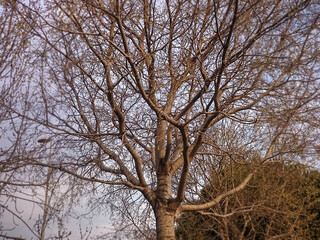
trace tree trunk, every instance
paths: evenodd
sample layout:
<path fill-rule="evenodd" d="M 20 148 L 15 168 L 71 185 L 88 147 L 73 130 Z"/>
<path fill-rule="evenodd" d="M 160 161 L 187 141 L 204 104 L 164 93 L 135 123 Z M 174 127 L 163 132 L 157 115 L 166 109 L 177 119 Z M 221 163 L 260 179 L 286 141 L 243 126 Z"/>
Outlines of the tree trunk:
<path fill-rule="evenodd" d="M 157 235 L 157 240 L 175 240 L 175 231 L 174 226 L 175 218 L 174 213 L 173 211 L 169 211 L 165 208 L 167 207 L 159 207 L 159 208 L 155 210 L 156 221 Z"/>

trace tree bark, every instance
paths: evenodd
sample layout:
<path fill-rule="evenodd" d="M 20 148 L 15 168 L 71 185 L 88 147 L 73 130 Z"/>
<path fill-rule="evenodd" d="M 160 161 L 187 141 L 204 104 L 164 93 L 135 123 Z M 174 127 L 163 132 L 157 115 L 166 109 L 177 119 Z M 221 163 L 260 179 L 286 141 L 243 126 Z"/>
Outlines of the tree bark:
<path fill-rule="evenodd" d="M 175 216 L 174 211 L 171 211 L 166 208 L 168 207 L 163 206 L 159 206 L 158 209 L 155 209 L 156 222 L 157 236 L 157 240 L 175 240 L 175 231 L 174 226 Z"/>

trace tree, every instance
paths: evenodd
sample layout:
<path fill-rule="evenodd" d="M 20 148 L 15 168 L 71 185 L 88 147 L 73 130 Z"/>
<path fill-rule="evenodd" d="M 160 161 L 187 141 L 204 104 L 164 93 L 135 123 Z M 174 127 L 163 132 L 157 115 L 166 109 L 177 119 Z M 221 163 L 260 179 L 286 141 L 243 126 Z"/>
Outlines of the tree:
<path fill-rule="evenodd" d="M 39 144 L 32 152 L 24 146 L 30 144 L 30 139 L 25 138 L 32 127 L 25 117 L 18 117 L 10 108 L 15 108 L 23 113 L 27 110 L 28 98 L 32 91 L 32 83 L 28 79 L 33 77 L 37 74 L 29 66 L 34 64 L 34 53 L 31 54 L 32 48 L 32 38 L 31 29 L 23 16 L 18 12 L 23 8 L 15 1 L 0 1 L 0 80 L 0 174 L 0 215 L 3 220 L 0 224 L 0 237 L 7 239 L 23 239 L 11 233 L 16 227 L 22 223 L 27 231 L 33 236 L 40 238 L 41 232 L 41 225 L 45 226 L 47 221 L 51 220 L 59 221 L 60 216 L 56 216 L 58 212 L 52 210 L 59 206 L 59 213 L 61 213 L 64 205 L 60 202 L 65 200 L 51 201 L 52 205 L 45 215 L 46 215 L 45 221 L 39 219 L 43 218 L 41 208 L 45 209 L 45 205 L 41 198 L 40 192 L 42 187 L 46 188 L 47 194 L 47 200 L 49 203 L 53 196 L 59 196 L 61 193 L 57 184 L 51 184 L 45 177 L 40 179 L 41 173 L 47 172 L 44 169 L 34 168 L 25 161 L 21 161 L 20 156 L 40 158 L 41 154 L 46 159 L 45 152 L 50 148 Z M 61 224 L 58 228 L 57 236 L 61 237 L 68 235 Z M 25 211 L 29 207 L 34 210 L 26 217 Z M 31 215 L 39 214 L 39 209 L 36 208 L 40 208 L 40 215 L 31 220 Z M 64 192 L 71 191 L 65 187 Z M 36 175 L 29 174 L 36 171 Z"/>
<path fill-rule="evenodd" d="M 320 222 L 318 209 L 320 201 L 320 173 L 300 164 L 290 165 L 279 162 L 270 162 L 263 166 L 244 190 L 226 199 L 218 205 L 209 210 L 198 213 L 187 213 L 178 218 L 177 239 L 290 239 L 318 239 L 320 233 L 319 224 Z M 249 171 L 248 166 L 244 165 L 229 166 L 223 170 L 223 176 L 216 174 L 212 175 L 211 184 L 207 185 L 203 190 L 199 202 L 206 202 L 215 197 L 226 186 L 230 187 L 238 182 L 240 176 Z"/>
<path fill-rule="evenodd" d="M 51 164 L 30 154 L 16 153 L 14 157 L 30 166 L 41 169 L 48 167 L 58 172 L 69 181 L 80 180 L 88 188 L 96 189 L 91 196 L 97 196 L 93 204 L 99 204 L 108 197 L 109 201 L 123 204 L 125 215 L 131 217 L 133 209 L 142 218 L 151 208 L 155 217 L 157 239 L 175 239 L 174 221 L 183 212 L 204 210 L 214 206 L 227 197 L 243 189 L 263 163 L 279 157 L 309 160 L 318 144 L 317 139 L 319 110 L 316 106 L 319 95 L 318 81 L 319 61 L 319 3 L 313 0 L 295 1 L 240 1 L 236 0 L 212 1 L 110 1 L 52 0 L 44 3 L 16 1 L 8 1 L 31 29 L 32 45 L 29 49 L 34 64 L 30 66 L 31 75 L 24 75 L 25 82 L 21 87 L 30 86 L 28 94 L 18 96 L 25 104 L 4 105 L 5 109 L 11 113 L 12 119 L 25 119 L 33 131 L 25 132 L 17 145 L 25 149 L 24 153 L 34 149 L 33 141 L 43 134 L 55 139 Z M 242 178 L 236 186 L 221 193 L 209 202 L 196 205 L 191 202 L 200 192 L 196 190 L 210 179 L 210 173 L 225 164 L 225 158 L 240 162 L 257 152 L 263 153 L 261 158 L 252 164 L 252 171 Z M 229 126 L 241 132 L 242 139 L 236 136 L 239 145 L 235 148 L 222 140 L 229 136 L 226 130 Z M 152 234 L 141 231 L 145 238 L 153 238 Z"/>
<path fill-rule="evenodd" d="M 17 160 L 14 156 L 19 150 L 19 142 L 25 132 L 27 124 L 23 118 L 17 119 L 14 118 L 8 108 L 17 104 L 16 94 L 22 93 L 20 87 L 21 84 L 24 80 L 24 74 L 28 73 L 27 69 L 29 58 L 26 49 L 28 48 L 30 35 L 28 33 L 30 30 L 21 17 L 13 9 L 9 2 L 1 0 L 0 5 L 0 80 L 0 161 L 0 215 L 3 219 L 4 214 L 9 212 L 17 221 L 21 221 L 33 232 L 31 228 L 23 218 L 22 220 L 15 210 L 19 208 L 15 205 L 17 198 L 23 198 L 25 192 L 23 190 L 24 181 L 17 181 L 19 179 L 19 175 L 23 172 L 20 167 Z M 0 236 L 10 239 L 20 239 L 13 237 L 6 233 L 3 236 L 3 230 L 6 226 L 1 221 L 0 228 Z M 21 187 L 16 187 L 18 182 Z"/>

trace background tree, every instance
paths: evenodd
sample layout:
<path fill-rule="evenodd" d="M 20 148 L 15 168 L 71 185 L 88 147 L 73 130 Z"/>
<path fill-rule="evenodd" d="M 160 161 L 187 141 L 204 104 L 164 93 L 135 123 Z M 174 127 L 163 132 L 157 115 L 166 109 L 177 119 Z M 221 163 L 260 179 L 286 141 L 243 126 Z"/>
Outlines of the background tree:
<path fill-rule="evenodd" d="M 14 219 L 18 222 L 22 222 L 32 231 L 32 227 L 23 219 L 19 215 L 16 210 L 21 208 L 16 205 L 17 199 L 25 197 L 26 192 L 22 187 L 27 183 L 18 177 L 24 172 L 20 167 L 19 161 L 14 156 L 22 149 L 18 144 L 26 130 L 27 124 L 24 118 L 16 119 L 8 109 L 8 108 L 16 105 L 19 101 L 16 97 L 21 94 L 20 100 L 24 91 L 21 90 L 21 85 L 24 81 L 25 75 L 29 73 L 27 69 L 30 58 L 26 50 L 28 48 L 30 35 L 27 32 L 31 30 L 15 10 L 15 6 L 8 1 L 1 1 L 0 6 L 0 89 L 0 161 L 0 215 L 3 220 L 4 217 Z M 10 239 L 10 233 L 2 231 L 7 227 L 1 220 L 0 231 L 0 237 L 4 235 Z"/>
<path fill-rule="evenodd" d="M 28 102 L 33 94 L 34 83 L 30 79 L 38 77 L 38 73 L 31 67 L 37 60 L 35 50 L 32 45 L 34 40 L 31 31 L 30 22 L 26 22 L 25 16 L 21 15 L 19 11 L 23 11 L 23 7 L 15 1 L 0 1 L 0 93 L 0 197 L 0 237 L 7 239 L 24 239 L 30 236 L 40 238 L 42 230 L 41 225 L 45 226 L 47 222 L 59 222 L 55 236 L 62 237 L 67 236 L 70 232 L 66 232 L 62 223 L 66 199 L 61 199 L 60 195 L 64 194 L 70 190 L 67 185 L 63 185 L 63 191 L 60 191 L 61 187 L 56 180 L 53 183 L 46 178 L 47 173 L 46 169 L 33 166 L 28 162 L 28 158 L 49 159 L 49 145 L 41 144 L 37 142 L 37 130 L 33 129 L 33 125 L 23 116 L 19 116 L 9 109 L 14 108 L 19 111 L 24 116 L 29 109 Z M 46 215 L 45 221 L 43 221 L 43 216 L 44 202 L 43 196 L 45 191 L 44 188 L 48 190 L 48 202 L 49 208 Z M 33 149 L 25 147 L 35 143 L 38 144 Z M 26 138 L 30 133 L 35 135 L 31 138 Z M 51 173 L 51 178 L 56 178 L 55 173 Z M 23 225 L 23 228 L 18 229 L 17 227 Z"/>
<path fill-rule="evenodd" d="M 319 224 L 320 222 L 318 210 L 320 201 L 320 173 L 315 170 L 311 170 L 302 165 L 289 165 L 279 162 L 271 162 L 264 165 L 253 178 L 245 189 L 225 199 L 218 205 L 209 210 L 198 213 L 184 213 L 178 220 L 178 225 L 176 233 L 178 239 L 293 239 L 318 239 L 320 233 Z M 249 170 L 247 165 L 234 165 L 229 165 L 223 170 L 223 174 L 213 174 L 210 185 L 207 185 L 202 191 L 202 195 L 197 203 L 208 202 L 226 188 L 232 188 L 233 185 L 238 183 L 241 176 L 246 175 Z"/>
<path fill-rule="evenodd" d="M 48 167 L 55 170 L 65 181 L 83 184 L 82 191 L 91 191 L 93 205 L 101 206 L 110 201 L 117 205 L 122 205 L 126 217 L 138 215 L 145 225 L 141 222 L 134 224 L 139 230 L 152 228 L 150 211 L 154 211 L 157 239 L 175 239 L 174 223 L 179 214 L 188 211 L 200 211 L 211 208 L 227 197 L 242 190 L 262 164 L 278 157 L 304 160 L 309 159 L 317 144 L 319 108 L 316 107 L 319 96 L 318 80 L 319 66 L 319 3 L 313 0 L 297 1 L 228 1 L 110 1 L 52 0 L 44 3 L 13 1 L 9 4 L 17 4 L 16 10 L 32 30 L 33 44 L 31 75 L 24 75 L 25 82 L 20 89 L 30 86 L 28 94 L 17 94 L 24 104 L 5 104 L 4 108 L 11 113 L 11 119 L 25 119 L 32 130 L 24 133 L 18 146 L 29 152 L 34 146 L 35 139 L 44 134 L 55 139 L 51 163 L 34 156 L 16 153 L 15 158 L 26 161 L 40 170 Z M 257 151 L 261 156 L 257 161 L 251 163 L 250 171 L 239 180 L 239 184 L 226 189 L 208 203 L 194 204 L 200 189 L 210 178 L 212 171 L 224 167 L 226 155 L 233 161 L 240 162 L 250 159 Z M 236 151 L 229 144 L 215 137 L 228 134 L 226 126 L 234 127 L 243 134 Z M 146 238 L 154 238 L 153 232 L 139 231 Z"/>

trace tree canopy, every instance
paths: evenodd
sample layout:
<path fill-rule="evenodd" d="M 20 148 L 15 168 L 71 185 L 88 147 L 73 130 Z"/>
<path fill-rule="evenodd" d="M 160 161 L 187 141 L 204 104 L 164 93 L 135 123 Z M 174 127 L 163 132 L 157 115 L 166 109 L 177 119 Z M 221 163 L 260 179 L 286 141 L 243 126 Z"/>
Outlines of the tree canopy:
<path fill-rule="evenodd" d="M 37 222 L 45 229 L 48 211 L 57 218 L 68 202 L 72 206 L 86 196 L 90 196 L 90 207 L 106 211 L 105 206 L 112 204 L 131 225 L 126 230 L 136 238 L 156 239 L 175 239 L 174 222 L 182 212 L 209 210 L 245 188 L 264 165 L 270 161 L 293 161 L 313 164 L 319 152 L 319 21 L 320 5 L 317 0 L 223 0 L 219 1 L 111 0 L 59 0 L 39 1 L 5 0 L 0 2 L 1 14 L 1 61 L 0 65 L 1 87 L 1 134 L 5 143 L 1 156 L 1 193 L 5 200 L 0 205 L 6 211 L 11 211 L 6 201 L 17 199 L 16 192 L 24 187 L 26 200 L 36 202 L 44 209 L 44 216 Z M 195 204 L 201 193 L 201 189 L 212 180 L 212 174 L 232 162 L 248 164 L 248 171 L 240 176 L 236 184 L 225 187 L 211 200 Z M 50 146 L 36 142 L 41 137 L 50 138 Z M 47 193 L 44 201 L 36 192 L 40 186 Z M 42 230 L 35 230 L 31 225 L 30 229 L 36 237 L 45 235 Z M 49 196 L 58 203 L 55 208 L 50 204 Z M 6 189 L 12 189 L 11 193 L 5 193 Z"/>

